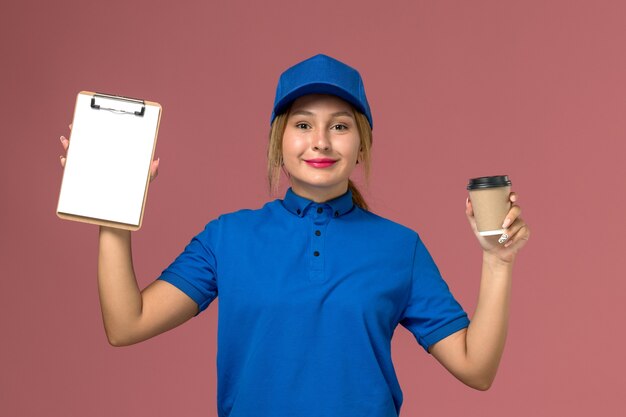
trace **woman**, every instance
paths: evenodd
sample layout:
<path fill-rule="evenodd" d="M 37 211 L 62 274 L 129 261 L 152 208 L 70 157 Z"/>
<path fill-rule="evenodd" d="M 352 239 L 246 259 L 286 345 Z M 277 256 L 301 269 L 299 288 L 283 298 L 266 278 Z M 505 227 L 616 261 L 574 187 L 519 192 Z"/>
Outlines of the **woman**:
<path fill-rule="evenodd" d="M 270 201 L 261 208 L 225 214 L 209 222 L 152 284 L 139 292 L 132 266 L 130 232 L 100 226 L 98 283 L 105 328 L 110 343 L 115 346 L 134 344 L 177 326 L 206 309 L 219 293 L 218 352 L 218 416 L 399 416 L 403 396 L 391 360 L 390 341 L 398 323 L 412 332 L 420 345 L 461 381 L 475 389 L 488 390 L 496 374 L 506 336 L 512 268 L 517 253 L 531 233 L 520 216 L 520 206 L 513 204 L 507 216 L 506 233 L 500 239 L 478 235 L 470 201 L 466 200 L 466 216 L 484 252 L 479 302 L 471 322 L 453 297 L 417 232 L 369 212 L 364 200 L 349 178 L 358 163 L 368 172 L 371 143 L 372 116 L 358 71 L 326 55 L 316 55 L 286 70 L 279 79 L 271 122 L 268 167 L 270 186 L 275 189 L 282 169 L 292 183 L 283 200 Z M 153 162 L 151 177 L 156 177 L 159 163 Z M 66 150 L 69 141 L 60 138 Z"/>

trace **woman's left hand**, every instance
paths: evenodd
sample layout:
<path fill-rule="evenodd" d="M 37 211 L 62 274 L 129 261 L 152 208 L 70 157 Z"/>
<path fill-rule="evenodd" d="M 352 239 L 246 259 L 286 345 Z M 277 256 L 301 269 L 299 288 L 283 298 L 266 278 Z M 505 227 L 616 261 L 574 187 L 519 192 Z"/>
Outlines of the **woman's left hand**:
<path fill-rule="evenodd" d="M 474 233 L 478 240 L 484 252 L 491 254 L 495 256 L 504 262 L 512 263 L 515 259 L 517 252 L 525 245 L 529 238 L 530 234 L 530 229 L 520 216 L 521 210 L 519 205 L 514 204 L 517 199 L 516 193 L 512 192 L 508 195 L 512 205 L 505 219 L 504 234 L 500 236 L 481 236 L 478 232 L 471 202 L 468 197 L 466 201 L 466 215 Z"/>

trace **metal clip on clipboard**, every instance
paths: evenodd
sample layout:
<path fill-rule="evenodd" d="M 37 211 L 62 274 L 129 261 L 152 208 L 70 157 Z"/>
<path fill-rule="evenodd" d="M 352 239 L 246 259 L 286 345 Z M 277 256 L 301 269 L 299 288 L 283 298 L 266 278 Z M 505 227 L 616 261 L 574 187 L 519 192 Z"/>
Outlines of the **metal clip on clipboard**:
<path fill-rule="evenodd" d="M 143 117 L 145 113 L 145 101 L 137 99 L 126 97 L 111 95 L 100 93 L 95 93 L 91 99 L 91 108 L 97 110 L 105 110 L 120 114 L 129 114 Z M 137 105 L 141 105 L 141 109 L 136 111 Z M 115 107 L 104 107 L 104 105 L 109 105 L 107 106 L 115 105 Z M 101 103 L 96 105 L 96 99 Z"/>

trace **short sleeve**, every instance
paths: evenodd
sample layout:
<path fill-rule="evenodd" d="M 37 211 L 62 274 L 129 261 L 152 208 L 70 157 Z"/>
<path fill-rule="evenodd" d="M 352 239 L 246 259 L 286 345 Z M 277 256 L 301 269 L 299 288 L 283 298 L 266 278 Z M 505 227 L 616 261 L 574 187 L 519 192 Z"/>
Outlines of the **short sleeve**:
<path fill-rule="evenodd" d="M 219 234 L 219 218 L 208 223 L 202 232 L 193 237 L 182 253 L 162 272 L 158 279 L 168 282 L 185 293 L 197 303 L 199 309 L 198 314 L 207 308 L 218 295 L 217 274 L 217 260 L 215 255 Z"/>
<path fill-rule="evenodd" d="M 399 322 L 412 333 L 418 342 L 427 352 L 430 346 L 453 333 L 469 326 L 469 320 L 466 313 L 450 292 L 449 287 L 443 279 L 438 268 L 418 234 L 414 254 L 412 276 L 411 291 L 408 303 Z"/>

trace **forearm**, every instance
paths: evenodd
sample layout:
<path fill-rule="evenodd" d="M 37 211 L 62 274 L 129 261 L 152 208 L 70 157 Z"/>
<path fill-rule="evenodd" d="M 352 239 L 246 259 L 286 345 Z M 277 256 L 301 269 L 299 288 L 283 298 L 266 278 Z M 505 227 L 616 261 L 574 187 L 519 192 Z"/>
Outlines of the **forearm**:
<path fill-rule="evenodd" d="M 99 295 L 105 330 L 110 343 L 115 345 L 122 344 L 124 339 L 141 315 L 142 305 L 142 297 L 134 273 L 132 261 L 131 236 L 131 231 L 100 226 L 99 236 L 98 279 Z"/>
<path fill-rule="evenodd" d="M 476 378 L 480 380 L 480 384 L 489 387 L 495 377 L 505 344 L 508 328 L 509 310 L 513 263 L 507 263 L 485 253 L 483 257 L 482 273 L 478 301 L 476 309 L 466 335 L 466 359 Z"/>

